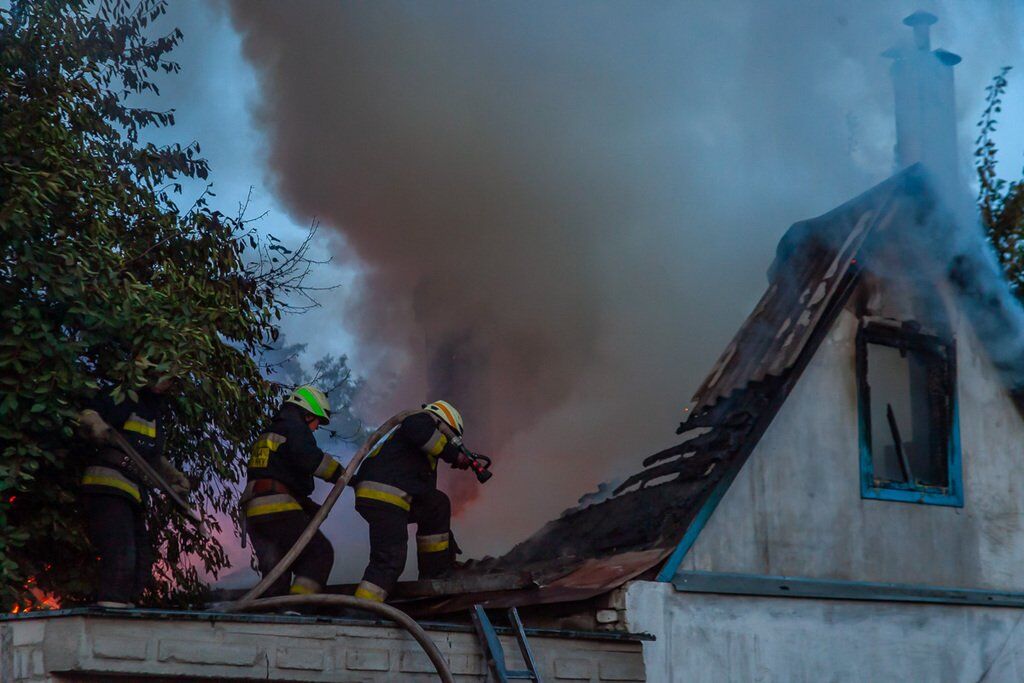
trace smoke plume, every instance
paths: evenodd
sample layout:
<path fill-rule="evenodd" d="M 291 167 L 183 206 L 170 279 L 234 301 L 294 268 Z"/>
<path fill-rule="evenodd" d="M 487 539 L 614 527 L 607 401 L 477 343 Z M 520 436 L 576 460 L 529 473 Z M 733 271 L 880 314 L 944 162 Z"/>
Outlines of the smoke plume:
<path fill-rule="evenodd" d="M 337 255 L 359 271 L 357 288 L 346 293 L 346 325 L 358 338 L 353 361 L 378 389 L 375 403 L 365 409 L 376 419 L 424 400 L 447 398 L 464 411 L 468 445 L 495 456 L 495 476 L 483 489 L 462 473 L 448 484 L 464 503 L 481 491 L 457 526 L 469 552 L 494 552 L 538 526 L 599 482 L 634 469 L 642 457 L 671 444 L 683 405 L 760 294 L 776 242 L 791 222 L 825 212 L 893 172 L 892 91 L 881 52 L 910 36 L 899 21 L 918 6 L 902 2 L 811 2 L 456 2 L 290 3 L 232 0 L 229 11 L 261 83 L 256 117 L 267 136 L 267 164 L 275 190 L 295 217 L 318 217 L 337 234 Z M 958 72 L 963 119 L 971 119 L 989 75 L 1018 55 L 1011 5 L 945 5 L 923 7 L 941 16 L 934 42 L 966 57 Z"/>

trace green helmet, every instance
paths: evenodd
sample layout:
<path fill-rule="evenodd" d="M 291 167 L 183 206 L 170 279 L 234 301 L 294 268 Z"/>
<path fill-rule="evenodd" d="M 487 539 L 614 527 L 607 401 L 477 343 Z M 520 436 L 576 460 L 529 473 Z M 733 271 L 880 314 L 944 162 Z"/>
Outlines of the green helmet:
<path fill-rule="evenodd" d="M 329 424 L 331 411 L 329 401 L 326 395 L 320 390 L 310 385 L 304 385 L 297 388 L 285 399 L 285 403 L 291 403 L 298 406 L 314 416 L 320 419 L 322 424 Z"/>

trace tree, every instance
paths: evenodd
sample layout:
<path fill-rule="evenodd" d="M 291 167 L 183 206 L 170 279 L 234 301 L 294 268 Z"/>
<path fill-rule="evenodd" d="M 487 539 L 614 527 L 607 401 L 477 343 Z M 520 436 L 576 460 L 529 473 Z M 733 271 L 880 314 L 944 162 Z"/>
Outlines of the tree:
<path fill-rule="evenodd" d="M 150 38 L 150 26 L 166 11 L 163 0 L 16 0 L 0 12 L 0 315 L 0 606 L 30 602 L 36 589 L 59 596 L 66 604 L 87 596 L 95 578 L 82 570 L 94 565 L 78 511 L 78 482 L 84 465 L 74 427 L 75 414 L 99 390 L 113 390 L 115 397 L 131 396 L 160 376 L 179 376 L 183 390 L 173 400 L 168 457 L 194 481 L 193 505 L 206 511 L 232 512 L 248 446 L 256 437 L 264 416 L 279 403 L 278 387 L 264 380 L 254 357 L 278 336 L 276 325 L 291 293 L 304 292 L 302 277 L 311 267 L 303 246 L 292 252 L 275 239 L 263 240 L 242 215 L 230 218 L 209 208 L 205 192 L 185 211 L 177 206 L 185 179 L 208 179 L 209 169 L 198 144 L 159 147 L 139 141 L 147 127 L 174 125 L 174 112 L 131 106 L 139 94 L 160 94 L 154 76 L 179 72 L 168 56 L 183 35 L 177 30 Z M 215 573 L 226 565 L 226 555 L 215 541 L 204 539 L 160 496 L 153 496 L 148 513 L 159 551 L 156 586 L 146 595 L 149 602 L 192 601 L 202 592 L 199 568 Z"/>
<path fill-rule="evenodd" d="M 317 439 L 323 449 L 333 453 L 348 450 L 363 443 L 375 431 L 367 426 L 353 413 L 353 406 L 365 384 L 362 378 L 354 377 L 346 356 L 325 355 L 308 369 L 302 364 L 302 357 L 306 352 L 307 345 L 301 343 L 289 344 L 283 333 L 278 341 L 260 355 L 260 362 L 267 377 L 281 386 L 282 391 L 289 391 L 300 385 L 312 384 L 322 389 L 331 401 L 332 416 L 329 428 L 323 428 L 317 431 Z"/>
<path fill-rule="evenodd" d="M 993 138 L 1002 108 L 1003 98 L 1008 83 L 1007 76 L 1012 67 L 1007 66 L 1000 70 L 986 89 L 986 107 L 977 125 L 979 132 L 976 142 L 976 169 L 979 181 L 978 201 L 982 222 L 1012 289 L 1019 298 L 1024 298 L 1024 181 L 1008 181 L 999 177 L 997 170 L 997 147 Z"/>

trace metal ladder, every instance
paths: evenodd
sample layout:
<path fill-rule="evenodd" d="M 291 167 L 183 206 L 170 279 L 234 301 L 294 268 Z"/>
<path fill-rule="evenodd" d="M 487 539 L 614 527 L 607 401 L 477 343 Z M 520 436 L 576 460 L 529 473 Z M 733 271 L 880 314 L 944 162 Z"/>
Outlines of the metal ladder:
<path fill-rule="evenodd" d="M 526 637 L 523 625 L 515 607 L 508 610 L 508 617 L 527 669 L 507 669 L 504 651 L 497 633 L 482 605 L 474 605 L 471 615 L 481 646 L 486 654 L 488 667 L 497 683 L 506 683 L 511 680 L 530 680 L 541 683 L 535 659 Z"/>

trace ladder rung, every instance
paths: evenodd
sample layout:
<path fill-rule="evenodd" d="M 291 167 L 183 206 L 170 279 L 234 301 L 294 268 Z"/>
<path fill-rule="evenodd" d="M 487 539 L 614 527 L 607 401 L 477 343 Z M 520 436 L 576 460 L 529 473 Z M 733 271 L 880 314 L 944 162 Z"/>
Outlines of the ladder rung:
<path fill-rule="evenodd" d="M 487 659 L 488 665 L 499 682 L 511 680 L 528 680 L 540 682 L 540 678 L 532 651 L 527 641 L 524 627 L 515 608 L 511 608 L 508 613 L 513 632 L 527 669 L 506 670 L 504 651 L 499 638 L 485 611 L 481 605 L 474 605 L 471 614 L 475 629 Z"/>

